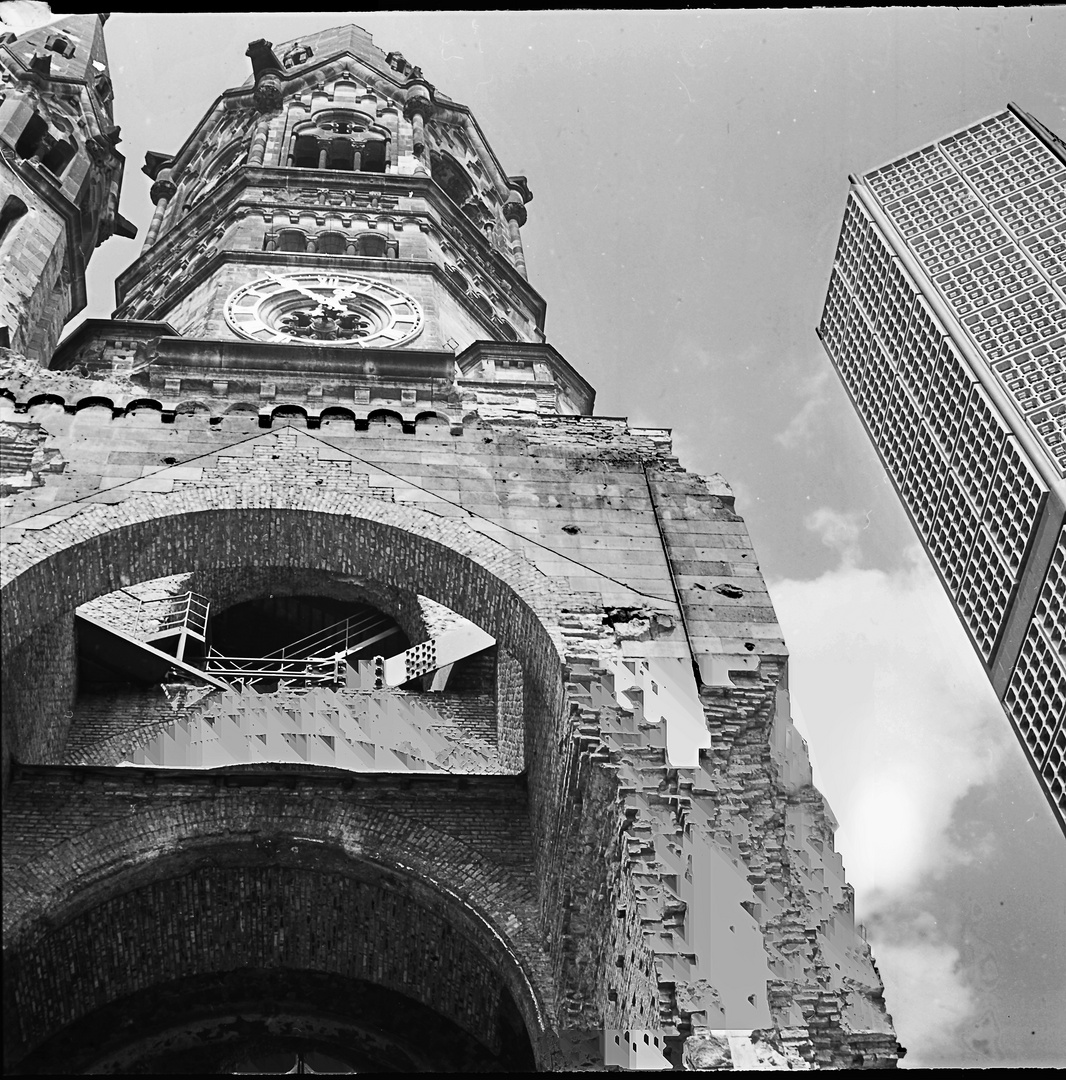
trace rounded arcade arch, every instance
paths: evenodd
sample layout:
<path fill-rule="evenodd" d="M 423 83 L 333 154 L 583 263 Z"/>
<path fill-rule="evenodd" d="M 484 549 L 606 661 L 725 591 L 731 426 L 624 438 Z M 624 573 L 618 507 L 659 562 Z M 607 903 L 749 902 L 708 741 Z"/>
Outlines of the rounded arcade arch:
<path fill-rule="evenodd" d="M 92 503 L 54 529 L 41 529 L 7 556 L 2 601 L 3 654 L 5 661 L 35 631 L 72 616 L 73 610 L 90 599 L 137 582 L 198 570 L 206 572 L 268 566 L 326 572 L 381 583 L 399 583 L 407 593 L 425 595 L 476 623 L 521 664 L 533 696 L 545 705 L 538 726 L 513 735 L 526 746 L 526 765 L 535 771 L 539 745 L 547 765 L 547 748 L 554 743 L 562 690 L 561 648 L 549 631 L 559 602 L 553 583 L 527 561 L 458 520 L 443 518 L 407 505 L 332 491 L 326 512 L 317 489 L 263 481 L 249 488 L 239 483 L 177 488 L 169 494 L 139 493 L 115 504 Z M 38 710 L 26 715 L 4 715 L 5 757 L 47 763 L 30 748 L 63 744 L 63 713 L 57 710 L 43 721 Z M 39 671 L 19 674 L 26 687 L 49 685 L 53 678 L 42 658 Z"/>
<path fill-rule="evenodd" d="M 471 903 L 411 872 L 311 844 L 200 843 L 112 877 L 37 920 L 8 951 L 8 999 L 19 1002 L 18 1035 L 10 1039 L 8 1065 L 23 1073 L 107 1071 L 227 1071 L 258 1042 L 318 1049 L 363 1071 L 529 1071 L 544 1051 L 543 1011 L 529 974 L 503 936 Z"/>

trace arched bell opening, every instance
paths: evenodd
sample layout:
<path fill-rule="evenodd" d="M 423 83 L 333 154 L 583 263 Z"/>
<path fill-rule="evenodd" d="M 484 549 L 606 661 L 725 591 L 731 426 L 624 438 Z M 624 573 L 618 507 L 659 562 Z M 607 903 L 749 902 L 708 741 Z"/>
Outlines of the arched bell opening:
<path fill-rule="evenodd" d="M 432 157 L 432 174 L 434 182 L 443 190 L 457 207 L 463 207 L 474 195 L 475 189 L 469 174 L 450 154 L 433 152 Z"/>
<path fill-rule="evenodd" d="M 333 629 L 347 623 L 354 628 L 365 627 L 362 638 L 345 641 L 342 645 L 351 649 L 345 656 L 349 663 L 407 649 L 411 643 L 399 624 L 371 605 L 319 595 L 270 595 L 238 603 L 215 615 L 209 623 L 211 648 L 226 656 L 263 657 L 286 652 L 291 654 L 300 651 L 299 642 L 307 642 L 307 649 L 314 649 L 319 640 L 325 640 Z"/>
<path fill-rule="evenodd" d="M 66 654 L 55 646 L 53 631 L 44 631 L 27 649 L 34 656 L 51 649 L 52 684 L 76 687 L 61 759 L 66 764 L 211 769 L 263 763 L 324 766 L 354 771 L 504 773 L 520 771 L 524 701 L 522 668 L 485 632 L 442 605 L 390 583 L 302 568 L 266 566 L 203 570 L 132 584 L 80 606 L 65 626 L 74 632 Z"/>

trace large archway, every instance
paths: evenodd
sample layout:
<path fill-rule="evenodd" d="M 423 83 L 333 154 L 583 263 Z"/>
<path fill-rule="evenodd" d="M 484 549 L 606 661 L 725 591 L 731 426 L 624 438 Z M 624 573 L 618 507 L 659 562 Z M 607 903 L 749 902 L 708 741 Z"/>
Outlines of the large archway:
<path fill-rule="evenodd" d="M 336 491 L 326 503 L 313 492 L 265 483 L 177 487 L 167 494 L 138 492 L 85 505 L 64 520 L 28 530 L 5 562 L 2 617 L 5 658 L 5 758 L 22 763 L 11 783 L 23 849 L 15 854 L 17 901 L 5 909 L 11 963 L 7 1003 L 20 1031 L 14 1061 L 45 1070 L 45 1048 L 95 1031 L 104 1040 L 78 1050 L 84 1063 L 194 1061 L 206 1068 L 217 1041 L 231 1065 L 229 1015 L 242 1015 L 267 1040 L 288 1039 L 284 1051 L 347 1046 L 340 1059 L 391 1067 L 363 1038 L 357 1018 L 332 1016 L 333 1029 L 316 1028 L 316 978 L 341 979 L 356 998 L 370 984 L 434 1012 L 475 1042 L 462 1068 L 506 1067 L 499 1031 L 515 1031 L 516 1012 L 539 1061 L 549 1054 L 554 968 L 545 951 L 538 882 L 546 878 L 567 756 L 559 753 L 563 677 L 558 616 L 567 599 L 529 562 L 461 520 L 382 500 Z M 525 743 L 525 774 L 511 777 L 444 777 L 341 780 L 334 770 L 277 768 L 158 779 L 141 770 L 58 766 L 69 720 L 55 672 L 77 605 L 128 584 L 191 571 L 224 574 L 267 566 L 302 574 L 322 571 L 372 583 L 402 583 L 405 593 L 428 596 L 487 629 L 520 665 L 529 694 L 516 736 Z M 325 885 L 266 908 L 305 916 L 327 895 L 333 921 L 324 936 L 299 923 L 300 955 L 281 949 L 288 937 L 248 940 L 238 955 L 217 962 L 195 944 L 175 946 L 179 912 L 191 927 L 207 925 L 192 884 L 195 874 L 236 873 L 231 852 L 256 837 L 269 851 L 253 893 L 265 895 L 285 847 L 337 848 L 347 861 Z M 355 964 L 376 931 L 331 952 L 320 945 L 340 934 L 354 859 L 394 862 L 407 875 L 380 905 L 425 888 L 451 898 L 445 928 L 473 918 L 479 929 L 462 951 L 483 967 L 464 973 L 455 986 L 493 986 L 475 1020 L 435 991 L 427 997 L 409 979 L 441 953 L 438 938 L 416 933 L 417 955 L 393 940 L 372 972 Z M 212 1016 L 188 1015 L 170 1036 L 147 1014 L 140 1043 L 107 1019 L 122 1001 L 149 1002 L 148 987 L 162 997 L 194 985 L 217 996 Z M 238 969 L 254 979 L 294 979 L 286 1030 L 215 985 Z M 45 784 L 75 816 L 61 827 L 53 820 L 47 843 L 34 848 L 34 800 Z M 223 924 L 241 909 L 213 899 L 212 934 L 233 941 Z M 175 874 L 167 862 L 195 848 L 210 866 Z M 395 1033 L 384 1034 L 394 1066 L 416 1051 Z M 90 929 L 123 904 L 133 913 L 96 937 Z M 164 876 L 187 891 L 186 899 L 152 896 Z M 183 962 L 159 967 L 168 952 L 151 943 L 169 941 Z M 83 803 L 77 789 L 104 793 L 97 807 Z M 69 970 L 73 955 L 95 957 L 88 969 Z M 225 883 L 211 879 L 199 894 L 218 897 Z M 116 981 L 103 990 L 101 964 L 112 964 Z M 406 974 L 390 981 L 383 965 L 396 961 Z M 128 867 L 141 866 L 152 881 L 129 880 Z M 320 871 L 292 868 L 305 883 Z M 411 916 L 424 924 L 425 896 Z M 529 1060 L 521 1039 L 512 1061 Z M 121 818 L 129 827 L 120 838 L 114 824 Z"/>
<path fill-rule="evenodd" d="M 262 1052 L 323 1054 L 355 1071 L 524 1071 L 534 1068 L 544 1036 L 540 1009 L 527 974 L 496 931 L 474 909 L 418 876 L 313 844 L 259 845 L 245 842 L 199 846 L 116 875 L 101 888 L 73 899 L 27 929 L 7 956 L 7 999 L 18 1015 L 8 1017 L 8 1061 L 17 1072 L 90 1071 L 233 1072 Z"/>
<path fill-rule="evenodd" d="M 562 662 L 557 616 L 563 600 L 553 582 L 517 554 L 463 522 L 406 506 L 338 492 L 325 510 L 313 493 L 282 484 L 258 483 L 251 492 L 237 484 L 177 488 L 167 495 L 135 493 L 119 503 L 90 503 L 60 523 L 25 533 L 21 544 L 5 558 L 2 619 L 8 705 L 4 718 L 4 761 L 57 762 L 65 737 L 64 722 L 74 687 L 56 679 L 56 658 L 68 632 L 65 622 L 79 604 L 132 583 L 184 572 L 268 566 L 330 572 L 381 583 L 402 582 L 406 592 L 427 595 L 486 629 L 520 665 L 538 706 L 538 723 L 522 732 L 527 765 L 534 773 L 556 743 L 554 728 L 561 714 Z M 36 631 L 48 639 L 28 649 L 26 643 Z"/>

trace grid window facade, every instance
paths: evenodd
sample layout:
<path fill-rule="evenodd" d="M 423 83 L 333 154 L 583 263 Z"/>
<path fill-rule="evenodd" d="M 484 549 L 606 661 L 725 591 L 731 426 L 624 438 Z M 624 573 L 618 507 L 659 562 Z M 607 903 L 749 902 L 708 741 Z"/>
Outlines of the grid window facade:
<path fill-rule="evenodd" d="M 901 492 L 903 498 L 911 513 L 920 535 L 927 540 L 931 532 L 941 492 L 944 486 L 948 468 L 947 458 L 941 451 L 928 426 L 924 424 L 917 434 Z"/>
<path fill-rule="evenodd" d="M 896 162 L 891 163 L 867 175 L 866 179 L 870 187 L 875 191 L 882 202 L 890 202 L 919 191 L 953 174 L 953 169 L 937 147 L 933 146 L 916 152 Z"/>
<path fill-rule="evenodd" d="M 1028 544 L 1036 525 L 1046 494 L 1046 488 L 1039 476 L 1026 459 L 1014 437 L 1010 435 L 1004 443 L 999 465 L 991 481 L 988 497 L 983 512 L 983 520 L 986 530 L 996 543 L 1013 575 L 1019 574 Z"/>
<path fill-rule="evenodd" d="M 983 532 L 979 531 L 959 591 L 959 610 L 976 643 L 982 659 L 988 663 L 1005 619 L 1014 584 L 1014 576 L 1000 555 L 991 539 Z"/>
<path fill-rule="evenodd" d="M 1026 187 L 1066 171 L 1058 158 L 1034 138 L 1027 142 L 1017 145 L 994 157 L 964 170 L 963 174 L 974 189 L 987 198 L 994 198 Z"/>
<path fill-rule="evenodd" d="M 887 470 L 897 486 L 902 485 L 921 423 L 920 411 L 901 379 L 897 378 L 893 384 L 890 401 L 877 443 Z"/>
<path fill-rule="evenodd" d="M 1041 283 L 1039 275 L 1019 248 L 1011 242 L 987 254 L 935 277 L 936 284 L 956 315 L 961 316 L 973 313 Z"/>
<path fill-rule="evenodd" d="M 863 177 L 866 184 L 932 281 L 954 316 L 961 322 L 983 360 L 995 373 L 1060 473 L 1066 470 L 1066 389 L 1060 370 L 1045 372 L 1031 362 L 1035 347 L 1066 337 L 1066 166 L 1019 117 L 1007 111 Z"/>
<path fill-rule="evenodd" d="M 980 208 L 913 239 L 911 247 L 930 275 L 935 275 L 993 251 L 1009 241 L 1009 236 L 987 209 Z"/>
<path fill-rule="evenodd" d="M 1066 712 L 1066 671 L 1035 621 L 1030 626 L 1004 700 L 1004 704 L 1019 730 L 1028 748 L 1039 765 L 1044 764 L 1055 734 L 1062 729 L 1063 717 Z"/>
<path fill-rule="evenodd" d="M 870 220 L 853 194 L 849 197 L 835 261 L 836 265 L 851 284 L 855 284 L 857 271 L 863 264 L 864 250 L 871 234 Z"/>
<path fill-rule="evenodd" d="M 1047 285 L 1041 284 L 962 320 L 967 331 L 991 363 L 1062 333 L 1066 333 L 1066 305 Z"/>
<path fill-rule="evenodd" d="M 977 208 L 980 204 L 976 196 L 967 184 L 959 176 L 953 176 L 916 193 L 890 204 L 886 208 L 900 232 L 908 239 L 927 232 Z"/>
<path fill-rule="evenodd" d="M 1066 336 L 1058 336 L 1052 340 L 998 361 L 992 366 L 998 376 L 1011 393 L 1023 413 L 1027 415 L 1039 409 L 1052 407 L 1056 402 L 1066 397 Z"/>
<path fill-rule="evenodd" d="M 919 295 L 916 300 L 911 322 L 909 346 L 901 351 L 898 366 L 899 374 L 909 389 L 918 408 L 923 408 L 927 399 L 930 383 L 944 346 L 942 333 L 934 315 L 925 300 Z"/>
<path fill-rule="evenodd" d="M 959 599 L 963 589 L 964 576 L 979 529 L 978 514 L 965 495 L 956 477 L 949 472 L 946 477 L 937 512 L 929 535 L 928 546 L 930 556 L 942 575 L 953 598 Z"/>
<path fill-rule="evenodd" d="M 974 380 L 952 346 L 945 342 L 930 384 L 929 395 L 923 412 L 931 430 L 945 454 L 950 455 L 954 450 L 965 408 Z"/>
<path fill-rule="evenodd" d="M 875 332 L 894 362 L 898 359 L 907 342 L 909 325 L 915 304 L 915 293 L 898 261 L 893 261 L 889 267 L 877 316 L 874 326 Z"/>
<path fill-rule="evenodd" d="M 873 326 L 880 317 L 885 294 L 885 286 L 894 267 L 894 257 L 885 242 L 871 230 L 871 234 L 866 246 L 864 263 L 855 268 L 854 275 L 851 279 L 856 298 Z"/>
<path fill-rule="evenodd" d="M 1058 542 L 1036 605 L 1034 621 L 1042 627 L 1059 658 L 1066 666 L 1066 526 L 1060 532 Z"/>
<path fill-rule="evenodd" d="M 1066 220 L 1066 170 L 1060 175 L 1047 178 L 1020 191 L 992 202 L 992 209 L 1016 235 L 1025 235 L 1048 225 L 1057 224 Z"/>
<path fill-rule="evenodd" d="M 1012 114 L 1008 112 L 988 119 L 940 142 L 940 147 L 952 160 L 959 169 L 964 170 L 970 166 L 996 156 L 1004 151 L 1032 141 L 1033 136 L 1028 127 Z"/>
<path fill-rule="evenodd" d="M 927 550 L 1032 759 L 1035 771 L 1066 829 L 1066 528 L 1060 529 L 1054 557 L 1045 567 L 1046 545 L 1033 543 L 1046 514 L 1061 522 L 1061 493 L 1024 433 L 1010 427 L 1025 424 L 1062 476 L 1066 476 L 1066 166 L 1021 116 L 1007 111 L 866 175 L 850 197 L 822 322 L 822 339 Z M 993 379 L 1014 407 L 1004 405 Z"/>
<path fill-rule="evenodd" d="M 859 412 L 865 421 L 873 439 L 877 440 L 887 411 L 895 377 L 894 366 L 887 354 L 876 341 L 872 341 L 869 350 L 869 358 L 863 373 L 863 378 L 856 401 Z"/>
<path fill-rule="evenodd" d="M 1066 295 L 1066 219 L 1037 231 L 1024 238 L 1022 244 L 1028 255 L 1037 263 L 1060 290 Z"/>
<path fill-rule="evenodd" d="M 853 397 L 857 394 L 870 351 L 871 331 L 856 303 L 852 300 L 849 305 L 840 354 L 840 368 L 842 379 Z"/>
<path fill-rule="evenodd" d="M 973 385 L 963 417 L 951 461 L 952 466 L 971 501 L 978 510 L 982 509 L 995 476 L 1000 454 L 1007 437 L 1007 429 L 999 420 L 987 396 L 978 383 Z"/>
<path fill-rule="evenodd" d="M 1061 724 L 1053 738 L 1052 747 L 1041 771 L 1042 778 L 1050 794 L 1062 813 L 1066 814 L 1066 729 Z"/>
<path fill-rule="evenodd" d="M 1046 409 L 1034 413 L 1031 421 L 1032 427 L 1052 457 L 1057 463 L 1061 472 L 1066 474 L 1066 403 L 1061 403 Z"/>
<path fill-rule="evenodd" d="M 831 278 L 825 306 L 820 326 L 822 340 L 832 355 L 838 355 L 844 340 L 848 315 L 848 310 L 851 300 L 848 290 L 839 271 L 835 269 Z"/>

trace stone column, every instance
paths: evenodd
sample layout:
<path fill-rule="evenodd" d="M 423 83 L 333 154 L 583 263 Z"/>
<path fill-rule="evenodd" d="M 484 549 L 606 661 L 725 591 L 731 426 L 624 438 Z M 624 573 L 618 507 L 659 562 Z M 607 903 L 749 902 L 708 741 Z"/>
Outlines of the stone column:
<path fill-rule="evenodd" d="M 153 182 L 149 195 L 156 207 L 141 252 L 148 250 L 155 242 L 158 237 L 166 210 L 177 189 L 172 179 L 172 169 L 175 159 L 153 152 L 148 152 L 142 170 Z"/>
<path fill-rule="evenodd" d="M 395 171 L 398 165 L 398 159 L 400 143 L 399 124 L 399 117 L 397 111 L 390 107 L 383 111 L 381 121 L 389 132 L 390 137 L 388 141 L 388 162 L 391 170 Z"/>
<path fill-rule="evenodd" d="M 508 177 L 508 195 L 503 207 L 503 214 L 508 224 L 508 232 L 512 257 L 515 267 L 523 278 L 527 278 L 527 270 L 520 233 L 520 229 L 528 219 L 525 204 L 533 198 L 526 183 L 525 177 Z"/>
<path fill-rule="evenodd" d="M 431 175 L 431 163 L 426 144 L 426 121 L 431 118 L 434 110 L 432 98 L 432 88 L 422 79 L 413 79 L 406 85 L 406 98 L 404 106 L 404 116 L 412 123 L 413 139 L 413 154 L 419 159 L 425 170 L 427 175 Z"/>
<path fill-rule="evenodd" d="M 247 161 L 249 166 L 263 166 L 270 127 L 270 115 L 261 115 L 257 121 L 253 133 Z"/>

